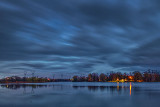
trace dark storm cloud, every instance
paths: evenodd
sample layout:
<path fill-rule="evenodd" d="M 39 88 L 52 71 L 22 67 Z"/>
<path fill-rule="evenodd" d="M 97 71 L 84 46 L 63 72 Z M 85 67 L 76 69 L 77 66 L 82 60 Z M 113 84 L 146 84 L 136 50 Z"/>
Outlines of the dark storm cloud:
<path fill-rule="evenodd" d="M 99 1 L 95 0 L 77 0 L 79 1 L 71 0 L 67 1 L 53 0 L 27 0 L 0 0 L 0 51 L 1 71 L 11 72 L 13 70 L 19 69 L 19 73 L 23 69 L 34 69 L 46 72 L 51 72 L 52 70 L 56 72 L 95 72 L 102 72 L 107 70 L 124 71 L 128 72 L 133 69 L 141 69 L 145 66 L 159 66 L 160 61 L 159 50 L 160 43 L 159 42 L 160 38 L 159 34 L 160 22 L 159 20 L 160 16 L 159 0 L 137 0 L 133 1 L 127 0 L 103 0 Z"/>

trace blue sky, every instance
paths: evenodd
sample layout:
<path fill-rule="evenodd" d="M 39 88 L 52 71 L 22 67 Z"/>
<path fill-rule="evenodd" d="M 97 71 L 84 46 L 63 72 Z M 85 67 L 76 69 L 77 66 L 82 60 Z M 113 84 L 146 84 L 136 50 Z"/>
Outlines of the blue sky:
<path fill-rule="evenodd" d="M 131 72 L 137 70 L 143 71 L 149 68 L 154 69 L 159 69 L 160 59 L 160 49 L 159 51 L 160 41 L 159 31 L 160 27 L 160 13 L 159 0 L 102 0 L 101 1 L 95 0 L 61 0 L 9 0 L 0 0 L 0 69 L 0 73 L 1 77 L 13 75 L 17 75 L 22 76 L 24 71 L 28 71 L 35 70 L 37 76 L 50 76 L 54 74 L 60 75 L 85 74 L 93 72 L 97 72 L 97 73 L 114 71 L 117 72 Z"/>

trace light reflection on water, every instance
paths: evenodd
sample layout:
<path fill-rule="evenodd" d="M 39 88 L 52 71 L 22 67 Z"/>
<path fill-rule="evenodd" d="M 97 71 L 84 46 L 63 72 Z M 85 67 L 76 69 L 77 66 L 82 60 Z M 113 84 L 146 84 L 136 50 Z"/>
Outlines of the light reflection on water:
<path fill-rule="evenodd" d="M 130 96 L 131 94 L 132 87 L 131 82 L 130 83 Z"/>
<path fill-rule="evenodd" d="M 95 83 L 82 82 L 78 83 L 68 82 L 64 83 L 58 82 L 56 83 L 49 83 L 21 84 L 1 84 L 0 89 L 0 107 L 22 107 L 20 106 L 26 107 L 30 106 L 31 107 L 36 107 L 34 106 L 43 107 L 54 107 L 52 106 L 59 107 L 83 107 L 83 106 L 87 107 L 91 106 L 94 107 L 105 106 L 116 107 L 121 106 L 128 107 L 141 107 L 146 106 L 144 107 L 149 107 L 153 106 L 158 107 L 160 98 L 160 83 L 99 83 L 101 82 Z"/>

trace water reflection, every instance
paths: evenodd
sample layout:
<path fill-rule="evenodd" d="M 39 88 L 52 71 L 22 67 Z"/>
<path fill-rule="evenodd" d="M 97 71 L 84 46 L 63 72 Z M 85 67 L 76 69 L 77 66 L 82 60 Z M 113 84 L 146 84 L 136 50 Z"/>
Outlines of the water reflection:
<path fill-rule="evenodd" d="M 85 88 L 86 89 L 89 91 L 98 92 L 96 91 L 104 92 L 104 91 L 112 93 L 112 94 L 116 92 L 119 94 L 126 92 L 129 92 L 129 95 L 131 95 L 131 91 L 132 87 L 131 82 L 129 86 L 124 86 L 123 82 L 121 86 L 120 83 L 116 83 L 118 84 L 114 86 L 91 86 L 93 85 L 89 86 L 85 86 L 81 85 L 82 86 L 74 85 L 61 85 L 49 84 L 51 85 L 43 84 L 5 84 L 1 85 L 1 88 L 4 88 L 13 90 L 17 90 L 22 89 L 24 94 L 26 94 L 27 89 L 28 90 L 31 90 L 30 94 L 31 93 L 35 93 L 35 91 L 46 88 L 51 88 L 52 86 L 52 90 L 66 90 L 67 87 L 69 91 L 70 90 L 83 90 L 83 88 L 86 92 Z"/>
<path fill-rule="evenodd" d="M 41 88 L 46 87 L 50 87 L 50 85 L 45 85 L 31 84 L 5 84 L 0 86 L 3 88 L 6 88 L 16 90 L 22 88 L 30 87 L 35 88 Z"/>
<path fill-rule="evenodd" d="M 130 83 L 130 95 L 131 97 L 131 92 L 132 88 L 131 81 Z"/>
<path fill-rule="evenodd" d="M 113 107 L 120 107 L 118 106 L 127 107 L 159 107 L 160 89 L 160 83 L 106 83 L 75 83 L 69 82 L 71 83 L 57 83 L 35 84 L 1 84 L 0 87 L 0 107 L 54 107 L 52 106 L 59 107 L 91 107 L 89 106 L 96 107 L 106 106 Z M 136 103 L 139 102 L 141 103 Z"/>
<path fill-rule="evenodd" d="M 8 88 L 6 89 L 16 90 L 23 89 L 23 94 L 27 94 L 27 92 L 29 89 L 27 88 L 31 88 L 31 89 L 29 93 L 34 94 L 35 92 L 34 88 L 35 89 L 42 88 L 47 88 L 52 86 L 50 85 L 45 85 L 31 84 L 7 84 L 5 85 L 1 85 L 2 88 Z"/>
<path fill-rule="evenodd" d="M 117 82 L 117 91 L 119 91 L 119 82 Z"/>

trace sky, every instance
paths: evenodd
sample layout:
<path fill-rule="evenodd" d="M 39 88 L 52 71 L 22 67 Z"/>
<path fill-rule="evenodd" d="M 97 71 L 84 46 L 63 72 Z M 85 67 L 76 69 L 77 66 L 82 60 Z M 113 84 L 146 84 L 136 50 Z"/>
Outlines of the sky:
<path fill-rule="evenodd" d="M 35 75 L 41 76 L 62 75 L 60 74 L 67 75 L 78 74 L 82 75 L 94 72 L 101 73 L 106 73 L 111 71 L 120 72 L 132 72 L 136 70 L 144 71 L 150 68 L 153 69 L 159 69 L 160 63 L 160 4 L 159 0 L 92 0 L 0 0 L 0 77 L 10 76 L 14 75 L 23 76 L 24 71 L 28 71 L 28 77 L 32 71 L 35 71 Z"/>

